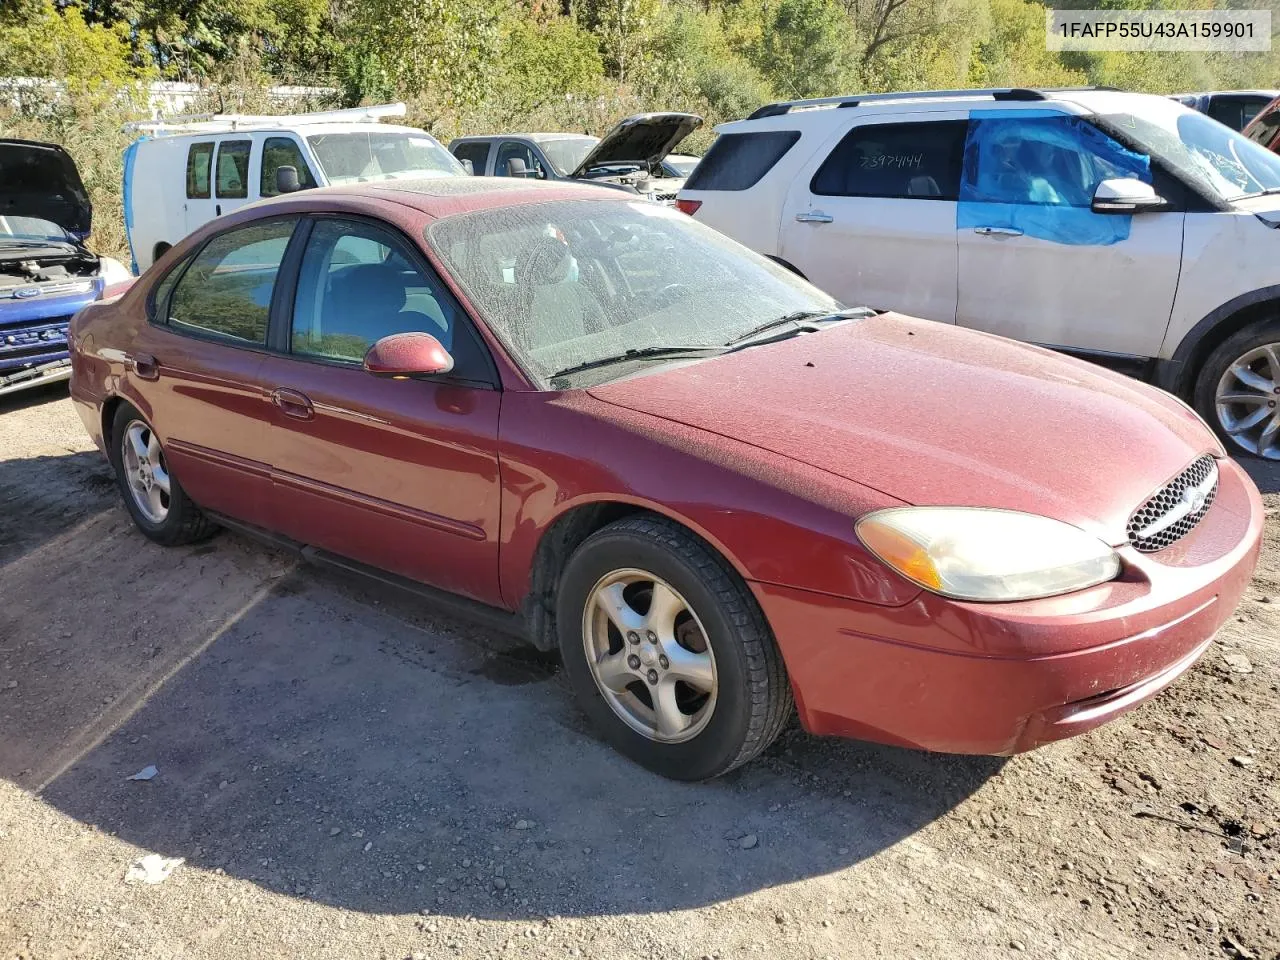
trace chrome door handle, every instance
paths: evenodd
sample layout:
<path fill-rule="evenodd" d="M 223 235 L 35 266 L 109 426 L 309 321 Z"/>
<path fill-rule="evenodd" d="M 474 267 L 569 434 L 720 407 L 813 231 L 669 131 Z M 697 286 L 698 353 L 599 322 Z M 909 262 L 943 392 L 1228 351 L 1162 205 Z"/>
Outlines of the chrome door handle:
<path fill-rule="evenodd" d="M 829 223 L 833 222 L 833 216 L 820 211 L 810 211 L 796 214 L 794 219 L 798 222 L 825 223 Z"/>
<path fill-rule="evenodd" d="M 1024 236 L 1024 231 L 1020 229 L 1007 227 L 983 226 L 979 226 L 974 228 L 974 233 L 983 236 L 1015 237 Z"/>
<path fill-rule="evenodd" d="M 311 420 L 314 416 L 314 409 L 311 401 L 307 396 L 297 391 L 286 388 L 277 388 L 270 393 L 271 402 L 287 416 L 301 420 Z"/>

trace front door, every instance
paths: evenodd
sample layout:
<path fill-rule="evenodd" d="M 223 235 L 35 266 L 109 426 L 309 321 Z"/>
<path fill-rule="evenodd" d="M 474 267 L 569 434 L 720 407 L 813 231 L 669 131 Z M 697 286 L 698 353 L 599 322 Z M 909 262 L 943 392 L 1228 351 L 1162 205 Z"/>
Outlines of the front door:
<path fill-rule="evenodd" d="M 1180 270 L 1184 213 L 1180 210 L 1124 215 L 1093 213 L 1090 206 L 1094 190 L 1103 179 L 1134 177 L 1153 182 L 1149 158 L 1131 152 L 1082 118 L 1038 111 L 973 119 L 957 226 L 960 276 L 957 324 L 1043 345 L 1128 357 L 1156 356 L 1169 321 Z"/>
<path fill-rule="evenodd" d="M 484 346 L 442 283 L 405 238 L 381 226 L 353 219 L 316 219 L 301 262 L 291 321 L 277 345 L 282 352 L 266 360 L 263 375 L 274 402 L 273 497 L 276 527 L 292 538 L 410 578 L 493 604 L 499 603 L 497 564 L 500 487 L 497 448 L 500 396 Z M 363 371 L 361 361 L 369 346 L 386 335 L 411 331 L 431 332 L 452 354 L 455 364 L 449 377 L 430 379 L 381 379 Z"/>
<path fill-rule="evenodd" d="M 194 259 L 175 268 L 158 287 L 152 320 L 140 329 L 131 346 L 129 384 L 164 445 L 168 467 L 199 506 L 260 526 L 269 526 L 271 417 L 260 376 L 266 353 L 268 322 L 280 266 L 297 219 L 281 218 L 232 230 L 210 240 Z"/>
<path fill-rule="evenodd" d="M 214 182 L 214 216 L 221 216 L 249 202 L 250 170 L 253 143 L 252 139 L 221 139 L 218 144 Z"/>
<path fill-rule="evenodd" d="M 214 217 L 213 180 L 213 166 L 217 140 L 192 141 L 187 146 L 185 188 L 185 201 L 183 207 L 185 233 L 190 234 Z M 143 192 L 147 185 L 140 184 Z"/>
<path fill-rule="evenodd" d="M 867 305 L 948 323 L 955 321 L 957 279 L 956 204 L 966 124 L 964 111 L 950 110 L 915 117 L 879 115 L 865 119 L 835 137 L 820 153 L 824 158 L 812 176 L 800 176 L 793 185 L 784 206 L 780 228 L 780 255 L 813 283 L 849 306 Z"/>

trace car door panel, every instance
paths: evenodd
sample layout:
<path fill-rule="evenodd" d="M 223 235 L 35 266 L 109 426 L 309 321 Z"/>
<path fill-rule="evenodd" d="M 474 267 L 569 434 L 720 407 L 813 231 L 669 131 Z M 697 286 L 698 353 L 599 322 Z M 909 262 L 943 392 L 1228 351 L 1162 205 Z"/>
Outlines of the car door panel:
<path fill-rule="evenodd" d="M 922 115 L 876 115 L 844 128 L 816 153 L 817 163 L 797 177 L 784 204 L 780 229 L 781 258 L 796 266 L 810 281 L 848 305 L 868 305 L 949 323 L 955 320 L 957 273 L 955 183 L 958 179 L 965 111 L 950 110 Z"/>

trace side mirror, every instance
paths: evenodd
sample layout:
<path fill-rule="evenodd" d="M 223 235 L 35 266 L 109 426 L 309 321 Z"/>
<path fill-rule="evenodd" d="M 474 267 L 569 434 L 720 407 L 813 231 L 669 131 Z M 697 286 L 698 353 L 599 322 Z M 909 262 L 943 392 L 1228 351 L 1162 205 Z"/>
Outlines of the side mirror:
<path fill-rule="evenodd" d="M 1125 178 L 1103 180 L 1096 188 L 1091 205 L 1093 212 L 1103 214 L 1129 214 L 1158 209 L 1166 205 L 1167 201 L 1158 195 L 1151 185 L 1136 179 Z"/>
<path fill-rule="evenodd" d="M 299 191 L 301 186 L 297 169 L 291 165 L 278 166 L 275 172 L 276 191 L 280 194 L 285 194 Z"/>
<path fill-rule="evenodd" d="M 367 352 L 363 361 L 363 370 L 376 376 L 392 378 L 439 375 L 448 373 L 453 369 L 454 363 L 452 356 L 434 336 L 420 332 L 406 332 L 385 337 L 374 343 Z"/>
<path fill-rule="evenodd" d="M 508 176 L 516 178 L 528 178 L 530 174 L 523 158 L 517 157 L 512 157 L 507 160 L 507 170 Z"/>
<path fill-rule="evenodd" d="M 468 175 L 474 176 L 475 174 L 473 162 L 469 159 L 462 159 L 460 162 Z"/>

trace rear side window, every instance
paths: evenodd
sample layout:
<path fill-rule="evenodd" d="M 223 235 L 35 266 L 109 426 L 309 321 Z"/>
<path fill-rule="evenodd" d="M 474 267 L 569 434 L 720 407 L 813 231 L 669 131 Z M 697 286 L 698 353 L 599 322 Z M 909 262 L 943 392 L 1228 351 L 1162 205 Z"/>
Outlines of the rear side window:
<path fill-rule="evenodd" d="M 209 241 L 181 276 L 169 297 L 168 320 L 172 328 L 261 347 L 266 343 L 269 313 L 277 274 L 296 221 L 288 219 L 256 224 L 224 233 Z"/>
<path fill-rule="evenodd" d="M 189 149 L 187 161 L 186 186 L 186 197 L 193 199 L 206 199 L 211 197 L 211 185 L 210 178 L 214 146 L 213 142 L 193 143 Z"/>
<path fill-rule="evenodd" d="M 248 173 L 251 141 L 224 141 L 219 144 L 216 168 L 216 194 L 218 198 L 235 199 L 247 197 Z"/>
<path fill-rule="evenodd" d="M 459 161 L 470 161 L 475 175 L 483 175 L 486 170 L 486 165 L 490 149 L 490 142 L 483 142 L 469 141 L 458 144 L 452 152 Z"/>
<path fill-rule="evenodd" d="M 1269 101 L 1266 97 L 1247 96 L 1216 96 L 1211 99 L 1207 112 L 1212 118 L 1238 131 L 1242 130 Z"/>
<path fill-rule="evenodd" d="M 799 131 L 763 131 L 759 132 L 721 134 L 684 184 L 686 189 L 696 190 L 742 191 L 754 186 L 792 147 L 800 138 Z"/>
<path fill-rule="evenodd" d="M 283 166 L 292 166 L 297 170 L 300 189 L 310 189 L 317 185 L 297 142 L 290 137 L 271 137 L 266 140 L 263 148 L 260 179 L 260 196 L 269 197 L 277 195 L 277 170 Z"/>
<path fill-rule="evenodd" d="M 967 124 L 964 120 L 941 121 L 862 125 L 854 128 L 841 140 L 816 173 L 810 185 L 816 195 L 946 200 L 957 200 Z"/>

